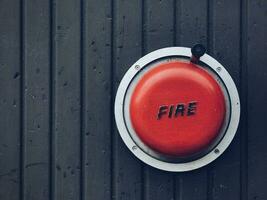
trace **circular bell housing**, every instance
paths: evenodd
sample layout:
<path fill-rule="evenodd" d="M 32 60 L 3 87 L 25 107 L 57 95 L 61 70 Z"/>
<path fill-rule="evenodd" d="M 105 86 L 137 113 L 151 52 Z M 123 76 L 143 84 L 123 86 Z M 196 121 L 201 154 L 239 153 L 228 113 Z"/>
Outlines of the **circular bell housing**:
<path fill-rule="evenodd" d="M 197 45 L 193 48 L 175 47 L 160 49 L 148 54 L 137 61 L 127 72 L 123 78 L 118 89 L 115 102 L 115 117 L 117 126 L 120 134 L 124 142 L 134 155 L 144 162 L 156 168 L 168 171 L 187 171 L 196 169 L 208 164 L 220 156 L 229 145 L 235 134 L 238 126 L 240 114 L 240 105 L 238 93 L 235 85 L 231 77 L 222 65 L 216 60 L 205 53 L 205 49 L 201 45 Z"/>

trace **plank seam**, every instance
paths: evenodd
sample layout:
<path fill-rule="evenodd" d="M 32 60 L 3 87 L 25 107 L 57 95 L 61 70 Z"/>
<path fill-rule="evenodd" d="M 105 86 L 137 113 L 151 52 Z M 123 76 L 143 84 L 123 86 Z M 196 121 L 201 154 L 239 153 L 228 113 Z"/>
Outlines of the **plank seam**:
<path fill-rule="evenodd" d="M 173 0 L 173 45 L 175 46 L 177 45 L 177 41 L 175 40 L 177 40 L 176 36 L 177 32 L 176 32 L 177 30 L 177 26 L 176 28 L 177 24 L 177 20 L 176 22 L 177 14 L 177 9 L 176 11 L 177 4 L 177 0 Z"/>
<path fill-rule="evenodd" d="M 141 16 L 142 14 L 141 19 L 141 55 L 143 56 L 145 53 L 145 47 L 146 49 L 145 40 L 145 25 L 146 21 L 145 16 L 145 0 L 142 0 L 141 3 Z M 141 196 L 142 200 L 144 200 L 146 199 L 145 188 L 146 184 L 145 173 L 145 169 L 144 165 L 141 165 L 141 181 L 142 185 L 141 190 Z"/>
<path fill-rule="evenodd" d="M 213 0 L 207 0 L 207 43 L 207 49 L 208 53 L 212 55 L 212 54 L 214 50 L 213 44 L 214 46 L 213 38 L 214 40 L 213 29 L 213 21 L 214 17 L 213 8 Z M 213 165 L 209 165 L 208 167 L 207 165 L 207 198 L 208 200 L 212 200 L 213 198 L 214 177 L 213 170 Z"/>
<path fill-rule="evenodd" d="M 176 7 L 177 9 L 177 2 L 178 4 L 177 0 L 173 0 L 173 46 L 177 46 L 177 35 L 176 37 L 177 31 L 177 12 Z M 176 181 L 176 177 L 177 177 L 175 173 L 171 175 L 174 177 L 172 178 L 173 186 L 173 199 L 175 200 L 177 199 L 176 195 L 177 191 L 176 190 L 177 186 Z"/>
<path fill-rule="evenodd" d="M 50 119 L 49 123 L 50 129 L 50 168 L 49 172 L 50 176 L 50 200 L 54 200 L 55 198 L 55 146 L 55 86 L 54 88 L 55 82 L 55 67 L 56 63 L 55 48 L 55 37 L 54 39 L 55 33 L 55 16 L 56 12 L 54 6 L 55 0 L 50 0 L 50 87 Z"/>
<path fill-rule="evenodd" d="M 83 200 L 85 199 L 85 147 L 85 110 L 86 106 L 85 91 L 85 79 L 86 81 L 85 64 L 85 56 L 84 52 L 85 52 L 84 46 L 85 36 L 85 16 L 86 8 L 84 0 L 80 0 L 80 122 L 81 120 L 80 129 L 80 199 Z"/>
<path fill-rule="evenodd" d="M 20 199 L 24 200 L 25 190 L 25 172 L 24 168 L 25 164 L 25 2 L 26 1 L 22 0 L 20 2 L 20 64 L 21 71 L 20 88 L 20 116 L 20 129 L 21 131 L 20 136 Z"/>
<path fill-rule="evenodd" d="M 248 150 L 247 143 L 248 137 L 247 122 L 248 124 L 247 114 L 248 104 L 247 99 L 248 95 L 247 70 L 247 27 L 248 2 L 249 1 L 245 0 L 244 1 L 240 0 L 240 11 L 241 9 L 240 16 L 240 72 L 241 92 L 240 90 L 241 95 L 242 103 L 241 105 L 243 109 L 240 111 L 244 114 L 241 115 L 241 134 L 240 138 L 241 138 L 240 152 L 241 166 L 240 164 L 241 169 L 240 182 L 241 186 L 240 197 L 241 200 L 245 200 L 248 199 L 248 192 L 247 187 L 248 187 L 247 183 L 248 177 L 248 162 L 247 164 L 248 158 Z"/>
<path fill-rule="evenodd" d="M 114 35 L 115 19 L 114 10 L 115 4 L 115 0 L 111 0 L 110 2 L 110 6 L 111 18 L 112 19 L 110 27 L 111 28 L 110 39 L 110 68 L 111 66 L 110 72 L 111 70 L 110 77 L 110 86 L 111 84 L 110 93 L 110 130 L 111 134 L 110 141 L 110 187 L 110 199 L 114 199 L 116 195 L 116 191 L 115 184 L 116 182 L 115 177 L 116 179 L 115 172 L 115 165 L 114 158 L 115 160 L 114 149 L 115 144 L 114 128 L 116 128 L 114 124 L 114 115 L 113 108 L 114 102 L 113 104 L 114 98 L 114 78 L 115 68 L 116 62 L 114 58 L 115 55 L 114 50 Z"/>
<path fill-rule="evenodd" d="M 146 32 L 147 22 L 146 15 L 145 17 L 146 5 L 147 1 L 146 0 L 142 0 L 141 5 L 141 15 L 142 13 L 141 22 L 141 55 L 144 56 L 146 52 L 147 46 L 146 41 L 147 43 L 145 32 Z M 147 194 L 146 192 L 148 181 L 146 178 L 147 178 L 147 169 L 145 165 L 141 165 L 141 179 L 143 186 L 142 188 L 141 186 L 141 194 L 142 200 L 146 200 L 147 198 Z"/>

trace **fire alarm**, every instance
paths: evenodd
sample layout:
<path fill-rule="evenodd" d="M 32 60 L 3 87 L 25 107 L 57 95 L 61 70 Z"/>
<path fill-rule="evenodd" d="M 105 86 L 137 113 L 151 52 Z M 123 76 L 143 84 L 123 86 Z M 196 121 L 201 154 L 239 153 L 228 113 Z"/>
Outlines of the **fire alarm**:
<path fill-rule="evenodd" d="M 136 157 L 149 165 L 162 170 L 179 172 L 193 170 L 206 165 L 220 156 L 230 144 L 237 130 L 240 116 L 240 103 L 237 89 L 230 75 L 220 63 L 210 56 L 206 54 L 204 46 L 197 44 L 192 49 L 183 47 L 173 47 L 160 49 L 146 55 L 138 60 L 127 72 L 124 76 L 119 86 L 115 101 L 115 117 L 117 126 L 121 137 L 126 145 Z"/>

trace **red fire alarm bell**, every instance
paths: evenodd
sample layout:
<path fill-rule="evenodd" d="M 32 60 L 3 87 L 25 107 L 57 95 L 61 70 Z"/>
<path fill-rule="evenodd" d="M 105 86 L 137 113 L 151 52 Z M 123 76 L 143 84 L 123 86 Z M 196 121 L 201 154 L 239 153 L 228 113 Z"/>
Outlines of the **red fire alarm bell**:
<path fill-rule="evenodd" d="M 201 45 L 195 45 L 192 49 L 181 47 L 174 47 L 161 49 L 148 54 L 137 61 L 128 71 L 123 78 L 118 89 L 115 104 L 115 116 L 118 129 L 123 140 L 129 149 L 142 161 L 156 168 L 168 171 L 187 171 L 199 168 L 215 160 L 228 146 L 232 140 L 236 132 L 238 125 L 240 113 L 240 105 L 238 93 L 235 85 L 232 79 L 224 67 L 213 58 L 205 53 L 205 48 Z"/>

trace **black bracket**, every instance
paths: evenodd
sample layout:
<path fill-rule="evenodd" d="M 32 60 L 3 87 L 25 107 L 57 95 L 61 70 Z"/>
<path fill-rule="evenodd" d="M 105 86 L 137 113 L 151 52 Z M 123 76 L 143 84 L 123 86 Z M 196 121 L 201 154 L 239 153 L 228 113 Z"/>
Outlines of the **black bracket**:
<path fill-rule="evenodd" d="M 192 55 L 190 61 L 193 63 L 197 63 L 199 61 L 200 57 L 204 55 L 206 51 L 206 49 L 204 45 L 200 44 L 198 44 L 194 45 L 191 49 L 191 51 Z"/>

